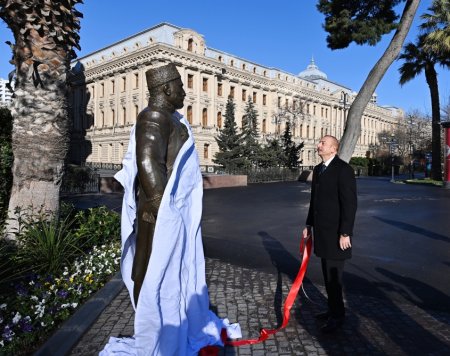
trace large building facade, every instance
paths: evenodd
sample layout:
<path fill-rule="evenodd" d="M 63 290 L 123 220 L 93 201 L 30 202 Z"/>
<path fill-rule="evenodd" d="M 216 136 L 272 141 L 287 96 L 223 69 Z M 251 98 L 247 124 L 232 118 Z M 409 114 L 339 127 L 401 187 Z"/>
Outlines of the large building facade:
<path fill-rule="evenodd" d="M 185 105 L 180 111 L 189 121 L 195 136 L 196 146 L 202 167 L 212 169 L 214 155 L 218 150 L 215 137 L 223 126 L 227 97 L 232 96 L 236 105 L 235 116 L 238 127 L 242 127 L 242 119 L 247 101 L 252 100 L 258 113 L 259 126 L 262 142 L 283 132 L 287 108 L 303 107 L 302 114 L 297 117 L 293 131 L 295 142 L 305 142 L 301 157 L 303 166 L 314 165 L 320 161 L 315 150 L 318 140 L 327 133 L 340 138 L 343 133 L 348 108 L 356 94 L 348 88 L 332 81 L 313 62 L 302 73 L 296 75 L 274 68 L 270 68 L 222 51 L 207 47 L 204 38 L 194 30 L 184 29 L 167 23 L 163 23 L 78 59 L 73 64 L 73 73 L 71 99 L 74 129 L 72 137 L 71 158 L 73 162 L 120 163 L 127 149 L 130 130 L 139 112 L 147 106 L 148 96 L 145 73 L 149 68 L 170 62 L 175 63 L 182 77 L 186 94 Z M 370 146 L 378 143 L 378 133 L 391 130 L 404 115 L 401 109 L 377 106 L 376 96 L 367 106 L 362 119 L 361 135 L 355 150 L 354 156 L 365 156 Z"/>
<path fill-rule="evenodd" d="M 0 106 L 4 106 L 8 107 L 11 105 L 12 101 L 12 97 L 13 93 L 11 91 L 8 87 L 8 85 L 9 81 L 4 79 L 0 78 Z"/>

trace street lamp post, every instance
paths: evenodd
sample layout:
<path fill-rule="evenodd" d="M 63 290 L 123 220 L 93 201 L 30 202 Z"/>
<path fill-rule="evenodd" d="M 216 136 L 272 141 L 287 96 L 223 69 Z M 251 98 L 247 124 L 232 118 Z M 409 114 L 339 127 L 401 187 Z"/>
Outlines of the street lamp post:
<path fill-rule="evenodd" d="M 389 145 L 389 150 L 391 158 L 391 182 L 395 182 L 394 169 L 394 158 L 395 148 L 398 146 L 397 141 L 394 134 L 390 134 L 392 135 L 388 138 L 389 137 L 382 137 L 383 142 L 384 142 Z"/>

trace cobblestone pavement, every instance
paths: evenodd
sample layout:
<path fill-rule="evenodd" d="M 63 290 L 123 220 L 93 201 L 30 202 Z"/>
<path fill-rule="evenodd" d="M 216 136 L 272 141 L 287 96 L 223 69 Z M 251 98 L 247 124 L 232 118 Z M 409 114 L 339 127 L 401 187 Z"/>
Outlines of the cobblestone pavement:
<path fill-rule="evenodd" d="M 324 289 L 305 280 L 304 286 L 291 312 L 291 319 L 287 327 L 260 344 L 238 347 L 226 347 L 220 350 L 220 355 L 388 355 L 450 355 L 450 313 L 436 312 L 421 309 L 411 304 L 402 304 L 390 300 L 356 295 L 346 295 L 347 318 L 343 327 L 334 334 L 324 336 L 320 331 L 320 323 L 314 318 L 315 314 L 323 310 L 325 304 Z M 240 322 L 244 338 L 258 338 L 260 328 L 275 328 L 282 322 L 282 305 L 291 285 L 291 281 L 286 275 L 265 273 L 228 264 L 215 259 L 206 259 L 207 280 L 210 295 L 211 309 L 223 318 L 227 317 L 232 322 Z M 110 336 L 132 335 L 134 314 L 127 291 L 124 288 L 90 327 L 69 354 L 75 356 L 97 355 L 106 343 Z"/>

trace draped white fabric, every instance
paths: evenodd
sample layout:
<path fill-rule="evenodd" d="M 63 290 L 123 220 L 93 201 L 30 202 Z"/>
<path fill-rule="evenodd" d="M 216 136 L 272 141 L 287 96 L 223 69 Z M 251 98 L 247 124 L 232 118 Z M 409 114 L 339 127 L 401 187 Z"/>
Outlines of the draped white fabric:
<path fill-rule="evenodd" d="M 140 293 L 137 309 L 133 301 L 133 282 L 130 277 L 135 249 L 134 223 L 136 216 L 136 206 L 134 185 L 137 172 L 135 153 L 135 126 L 131 131 L 129 147 L 123 162 L 123 169 L 114 176 L 124 187 L 121 234 L 122 238 L 122 250 L 121 273 L 135 310 L 135 334 L 133 338 L 112 338 L 99 355 L 162 355 L 196 355 L 201 348 L 207 345 L 222 345 L 220 334 L 222 328 L 226 328 L 229 337 L 236 338 L 242 337 L 238 323 L 230 325 L 227 319 L 222 320 L 209 310 L 209 299 L 205 276 L 205 264 L 201 233 L 202 198 L 203 192 L 201 172 L 192 134 L 188 123 L 179 113 L 175 113 L 176 117 L 188 127 L 189 137 L 182 147 L 176 159 L 173 170 L 162 199 L 155 228 L 152 252 L 147 273 Z"/>

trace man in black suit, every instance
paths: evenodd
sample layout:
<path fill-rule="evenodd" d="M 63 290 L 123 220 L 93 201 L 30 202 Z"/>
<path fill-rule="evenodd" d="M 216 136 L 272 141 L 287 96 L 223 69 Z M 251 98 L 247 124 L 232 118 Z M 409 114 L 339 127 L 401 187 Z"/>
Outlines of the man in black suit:
<path fill-rule="evenodd" d="M 303 236 L 306 240 L 313 236 L 315 254 L 321 258 L 322 270 L 328 298 L 328 311 L 317 315 L 318 319 L 327 320 L 321 330 L 325 333 L 333 332 L 343 324 L 345 315 L 342 291 L 342 277 L 345 260 L 351 258 L 352 236 L 357 204 L 356 182 L 353 169 L 350 165 L 338 157 L 339 142 L 335 137 L 327 135 L 322 138 L 317 147 L 317 151 L 323 162 L 315 167 L 313 173 L 310 205 L 305 229 L 303 231 Z"/>

